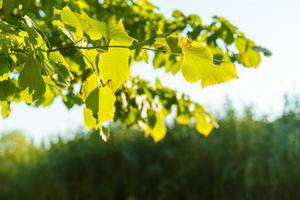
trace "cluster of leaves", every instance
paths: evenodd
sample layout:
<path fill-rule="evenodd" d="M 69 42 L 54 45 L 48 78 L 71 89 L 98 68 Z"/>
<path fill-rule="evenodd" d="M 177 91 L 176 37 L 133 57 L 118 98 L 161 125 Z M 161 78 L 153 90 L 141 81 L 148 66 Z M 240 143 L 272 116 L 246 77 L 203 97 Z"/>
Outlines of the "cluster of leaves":
<path fill-rule="evenodd" d="M 154 52 L 153 59 L 154 68 L 164 67 L 166 72 L 174 74 L 181 72 L 186 80 L 190 82 L 201 82 L 202 87 L 221 83 L 238 78 L 235 63 L 239 63 L 246 67 L 257 67 L 260 63 L 260 53 L 271 54 L 267 49 L 259 47 L 225 19 L 221 17 L 215 17 L 210 25 L 203 25 L 198 15 L 187 15 L 175 10 L 171 20 L 156 11 L 156 7 L 146 0 L 128 1 L 120 0 L 99 2 L 95 0 L 57 1 L 28 1 L 24 2 L 17 0 L 12 2 L 3 0 L 1 4 L 0 39 L 0 101 L 2 116 L 8 116 L 11 102 L 25 102 L 30 105 L 39 106 L 49 106 L 57 96 L 61 97 L 69 109 L 75 105 L 84 105 L 84 119 L 86 127 L 100 129 L 103 137 L 107 139 L 107 130 L 102 128 L 103 123 L 114 119 L 119 120 L 128 125 L 137 125 L 144 129 L 146 135 L 151 135 L 155 141 L 159 141 L 165 136 L 166 130 L 164 120 L 170 113 L 174 112 L 179 122 L 186 125 L 193 117 L 197 123 L 196 127 L 199 132 L 207 136 L 217 124 L 212 116 L 205 111 L 203 107 L 191 101 L 185 95 L 181 95 L 158 84 L 154 87 L 139 78 L 130 77 L 130 70 L 133 62 L 143 61 L 149 63 L 149 52 Z M 181 35 L 186 32 L 185 36 Z"/>

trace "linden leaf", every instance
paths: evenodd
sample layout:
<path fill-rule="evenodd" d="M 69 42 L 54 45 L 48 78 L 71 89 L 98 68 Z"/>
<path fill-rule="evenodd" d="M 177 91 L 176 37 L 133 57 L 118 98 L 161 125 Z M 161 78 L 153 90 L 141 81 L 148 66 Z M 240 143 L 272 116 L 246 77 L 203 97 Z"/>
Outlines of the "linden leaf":
<path fill-rule="evenodd" d="M 97 119 L 95 119 L 95 117 L 93 115 L 93 111 L 85 107 L 84 107 L 83 111 L 84 119 L 84 124 L 86 128 L 96 128 L 97 126 Z"/>
<path fill-rule="evenodd" d="M 82 95 L 82 98 L 84 101 L 91 92 L 92 91 L 98 87 L 98 77 L 94 72 L 93 74 L 89 76 L 83 84 L 82 87 L 81 91 Z"/>
<path fill-rule="evenodd" d="M 255 49 L 255 44 L 253 41 L 249 40 L 246 39 L 242 37 L 238 37 L 235 41 L 235 45 L 236 47 L 240 52 L 237 56 L 237 58 L 244 66 L 249 67 L 258 67 L 261 62 L 261 57 L 259 53 Z"/>
<path fill-rule="evenodd" d="M 9 77 L 11 72 L 10 68 L 8 66 L 8 60 L 6 59 L 0 58 L 0 82 L 3 81 L 8 80 Z"/>
<path fill-rule="evenodd" d="M 30 93 L 29 90 L 29 88 L 26 89 L 22 91 L 21 90 L 20 97 L 21 99 L 28 104 L 33 104 L 34 100 L 33 96 L 33 92 Z"/>
<path fill-rule="evenodd" d="M 201 80 L 202 87 L 206 86 L 225 82 L 233 79 L 238 77 L 234 64 L 228 61 L 224 62 L 219 65 L 213 64 L 213 56 L 211 51 L 208 47 L 196 42 L 191 42 L 184 38 L 180 38 L 180 43 L 182 48 L 183 54 L 183 62 L 181 67 L 183 76 L 186 80 L 190 82 L 196 82 Z"/>
<path fill-rule="evenodd" d="M 84 24 L 82 22 L 80 15 L 76 13 L 72 12 L 70 8 L 66 6 L 66 7 L 63 8 L 60 14 L 61 14 L 61 19 L 63 23 L 76 29 L 76 34 L 79 38 L 80 37 L 83 35 L 83 28 Z"/>
<path fill-rule="evenodd" d="M 82 37 L 84 32 L 93 40 L 97 40 L 101 39 L 103 35 L 109 39 L 111 39 L 116 42 L 120 45 L 124 45 L 128 46 L 132 44 L 135 39 L 134 39 L 128 35 L 124 28 L 124 26 L 121 20 L 117 23 L 113 20 L 111 20 L 107 23 L 101 22 L 97 20 L 90 18 L 87 14 L 83 13 L 80 15 L 70 10 L 70 8 L 66 6 L 60 11 L 61 20 L 63 24 L 56 20 L 52 21 L 52 25 L 53 24 L 61 28 L 65 33 L 67 35 L 72 38 L 68 31 L 64 25 L 67 25 L 74 29 L 74 31 L 77 37 L 80 38 Z"/>
<path fill-rule="evenodd" d="M 176 119 L 177 122 L 182 125 L 188 125 L 190 122 L 190 116 L 186 114 L 182 114 L 182 115 L 177 116 Z"/>
<path fill-rule="evenodd" d="M 0 81 L 0 101 L 2 101 L 3 99 L 3 101 L 7 100 L 11 101 L 13 100 L 16 93 L 18 93 L 18 89 L 13 80 L 6 80 L 4 81 Z"/>
<path fill-rule="evenodd" d="M 41 74 L 41 67 L 38 61 L 32 57 L 30 57 L 26 62 L 22 70 L 20 71 L 19 76 L 18 83 L 20 87 L 25 91 L 28 87 L 28 92 L 33 95 L 34 99 L 41 96 L 45 93 L 46 87 L 45 83 Z"/>
<path fill-rule="evenodd" d="M 99 88 L 94 89 L 87 97 L 85 101 L 86 105 L 86 108 L 91 110 L 93 114 L 94 118 L 96 118 L 99 124 L 100 124 L 105 121 L 111 120 L 114 116 L 114 104 L 116 100 L 116 98 L 112 90 L 108 87 L 103 87 Z"/>
<path fill-rule="evenodd" d="M 83 28 L 87 35 L 93 40 L 98 40 L 102 38 L 103 37 L 101 36 L 106 34 L 106 24 L 103 22 L 98 21 L 94 19 L 91 19 L 86 13 L 82 13 L 81 16 L 81 17 L 84 21 L 84 26 Z"/>
<path fill-rule="evenodd" d="M 194 114 L 196 125 L 196 130 L 200 133 L 206 137 L 210 134 L 214 127 L 217 127 L 217 125 L 212 116 L 204 111 L 203 108 L 199 108 L 199 107 L 195 109 Z"/>
<path fill-rule="evenodd" d="M 99 71 L 102 82 L 112 88 L 113 91 L 115 91 L 129 78 L 130 72 L 129 58 L 130 54 L 130 50 L 122 48 L 110 48 L 107 52 L 103 53 L 101 57 L 99 66 Z M 113 41 L 110 45 L 114 45 Z"/>
<path fill-rule="evenodd" d="M 49 86 L 47 84 L 46 89 L 46 91 L 42 97 L 38 100 L 37 105 L 42 105 L 40 106 L 46 107 L 52 104 L 56 96 L 56 94 L 52 91 L 51 90 Z"/>
<path fill-rule="evenodd" d="M 97 71 L 99 67 L 98 64 L 99 66 L 99 59 L 100 55 L 98 51 L 95 49 L 91 49 L 89 50 L 82 50 L 82 54 L 84 58 L 84 63 L 85 61 L 86 66 Z"/>
<path fill-rule="evenodd" d="M 4 118 L 8 117 L 11 111 L 10 106 L 10 104 L 6 101 L 0 101 L 1 114 L 3 118 Z"/>
<path fill-rule="evenodd" d="M 107 37 L 113 40 L 120 45 L 131 45 L 132 43 L 135 39 L 131 38 L 127 33 L 124 28 L 122 21 L 120 21 L 117 23 L 116 23 L 113 21 L 109 21 L 107 24 L 107 32 L 106 37 Z"/>
<path fill-rule="evenodd" d="M 255 67 L 255 68 L 259 66 L 261 62 L 261 57 L 259 53 L 254 50 L 247 50 L 246 52 L 238 55 L 238 59 L 240 59 L 240 60 L 244 66 L 249 67 Z"/>
<path fill-rule="evenodd" d="M 167 115 L 167 111 L 163 109 L 157 113 L 156 116 L 156 120 L 153 128 L 147 127 L 146 132 L 145 130 L 145 135 L 151 135 L 155 142 L 159 142 L 160 141 L 165 137 L 167 133 L 167 129 L 164 122 L 165 116 Z"/>

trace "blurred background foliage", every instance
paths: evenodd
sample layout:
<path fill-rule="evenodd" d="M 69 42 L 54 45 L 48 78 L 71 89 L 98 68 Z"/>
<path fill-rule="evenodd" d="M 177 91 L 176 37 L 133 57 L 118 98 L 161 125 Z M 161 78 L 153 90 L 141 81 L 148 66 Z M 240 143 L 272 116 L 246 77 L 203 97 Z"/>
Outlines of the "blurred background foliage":
<path fill-rule="evenodd" d="M 300 109 L 299 98 L 286 98 L 285 111 L 274 120 L 268 120 L 268 117 L 255 117 L 251 107 L 244 108 L 244 114 L 238 114 L 229 102 L 224 106 L 225 110 L 218 120 L 220 127 L 207 139 L 196 133 L 192 126 L 180 126 L 175 123 L 170 126 L 166 139 L 159 143 L 154 143 L 150 138 L 146 138 L 137 130 L 127 128 L 117 125 L 113 125 L 110 142 L 104 144 L 98 133 L 79 131 L 71 138 L 62 137 L 54 138 L 46 145 L 35 145 L 21 133 L 17 132 L 3 133 L 0 139 L 0 199 L 46 200 L 53 199 L 57 200 L 64 199 L 126 199 L 130 200 L 139 199 L 285 199 L 291 200 L 299 198 L 300 172 Z"/>

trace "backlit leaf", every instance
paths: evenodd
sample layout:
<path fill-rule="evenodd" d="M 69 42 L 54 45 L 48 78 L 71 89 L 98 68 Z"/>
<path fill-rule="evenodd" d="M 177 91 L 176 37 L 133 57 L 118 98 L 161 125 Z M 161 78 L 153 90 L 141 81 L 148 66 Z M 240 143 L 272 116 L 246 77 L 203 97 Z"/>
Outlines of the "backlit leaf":
<path fill-rule="evenodd" d="M 111 120 L 114 116 L 114 104 L 116 100 L 116 98 L 113 92 L 110 88 L 106 86 L 107 87 L 100 87 L 93 90 L 87 97 L 85 102 L 86 106 L 86 108 L 91 110 L 93 114 L 94 118 L 96 118 L 98 123 L 99 124 L 100 124 L 105 121 Z"/>
<path fill-rule="evenodd" d="M 197 131 L 206 137 L 209 135 L 214 127 L 214 122 L 210 115 L 205 112 L 201 109 L 196 109 L 194 112 L 195 121 L 196 123 L 196 127 Z"/>
<path fill-rule="evenodd" d="M 156 120 L 153 128 L 149 127 L 146 129 L 145 134 L 146 135 L 151 135 L 154 141 L 157 142 L 161 141 L 166 135 L 167 133 L 167 129 L 164 120 L 167 114 L 166 110 L 162 109 L 162 110 L 158 112 L 156 116 Z"/>
<path fill-rule="evenodd" d="M 258 67 L 261 62 L 261 57 L 259 53 L 255 48 L 255 43 L 252 41 L 242 37 L 239 37 L 235 39 L 235 44 L 236 48 L 241 52 L 237 55 L 237 58 L 244 66 L 249 67 Z"/>
<path fill-rule="evenodd" d="M 183 54 L 183 63 L 181 67 L 183 76 L 186 80 L 190 82 L 196 82 L 201 80 L 201 83 L 203 87 L 210 85 L 221 83 L 234 79 L 238 77 L 236 72 L 235 65 L 229 61 L 224 62 L 219 65 L 213 64 L 213 56 L 211 51 L 208 47 L 196 42 L 192 42 L 184 38 L 180 38 L 180 43 L 182 48 Z"/>
<path fill-rule="evenodd" d="M 110 38 L 118 44 L 121 45 L 131 45 L 134 40 L 134 39 L 129 36 L 125 30 L 122 21 L 120 21 L 117 23 L 116 23 L 112 20 L 107 23 L 107 32 L 106 36 L 109 38 Z"/>
<path fill-rule="evenodd" d="M 101 79 L 103 83 L 108 85 L 114 91 L 115 91 L 129 78 L 130 72 L 130 68 L 129 61 L 130 51 L 129 49 L 121 48 L 110 48 L 107 52 L 103 53 L 100 59 L 100 66 L 99 70 Z M 111 45 L 112 45 L 116 44 L 112 42 Z"/>
<path fill-rule="evenodd" d="M 105 35 L 106 33 L 106 24 L 103 22 L 97 21 L 99 20 L 91 19 L 87 14 L 83 13 L 82 12 L 81 17 L 84 21 L 84 25 L 83 29 L 89 37 L 93 40 L 97 40 L 101 39 L 103 34 Z"/>
<path fill-rule="evenodd" d="M 79 14 L 76 13 L 71 11 L 69 7 L 64 7 L 61 12 L 61 19 L 63 23 L 74 28 L 77 36 L 80 37 L 83 35 L 83 27 L 84 25 Z"/>
<path fill-rule="evenodd" d="M 85 100 L 87 97 L 91 92 L 92 91 L 98 87 L 98 81 L 99 81 L 98 77 L 94 72 L 93 74 L 89 76 L 83 84 L 82 86 L 82 90 L 81 91 L 83 100 Z"/>
<path fill-rule="evenodd" d="M 92 110 L 85 107 L 84 106 L 83 112 L 84 120 L 84 124 L 86 128 L 97 128 L 97 119 L 94 117 L 93 112 Z"/>
<path fill-rule="evenodd" d="M 3 81 L 8 79 L 11 72 L 8 66 L 8 62 L 6 62 L 5 61 L 5 59 L 3 63 L 2 64 L 3 59 L 1 57 L 0 59 L 0 63 L 1 61 L 0 66 L 0 81 Z M 6 60 L 7 61 L 7 58 Z"/>
<path fill-rule="evenodd" d="M 1 114 L 3 118 L 4 118 L 8 117 L 11 111 L 9 103 L 5 101 L 0 101 Z"/>

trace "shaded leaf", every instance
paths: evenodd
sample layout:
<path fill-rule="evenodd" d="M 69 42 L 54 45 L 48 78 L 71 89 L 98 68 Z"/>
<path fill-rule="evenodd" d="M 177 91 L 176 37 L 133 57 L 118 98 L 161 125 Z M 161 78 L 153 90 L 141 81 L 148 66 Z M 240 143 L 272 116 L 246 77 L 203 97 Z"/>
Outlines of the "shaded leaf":
<path fill-rule="evenodd" d="M 29 58 L 25 64 L 23 69 L 20 72 L 18 82 L 20 87 L 24 90 L 28 88 L 28 91 L 29 93 L 34 95 L 34 98 L 42 96 L 45 92 L 46 88 L 45 83 L 41 74 L 41 67 L 39 62 L 32 57 L 29 57 Z"/>

